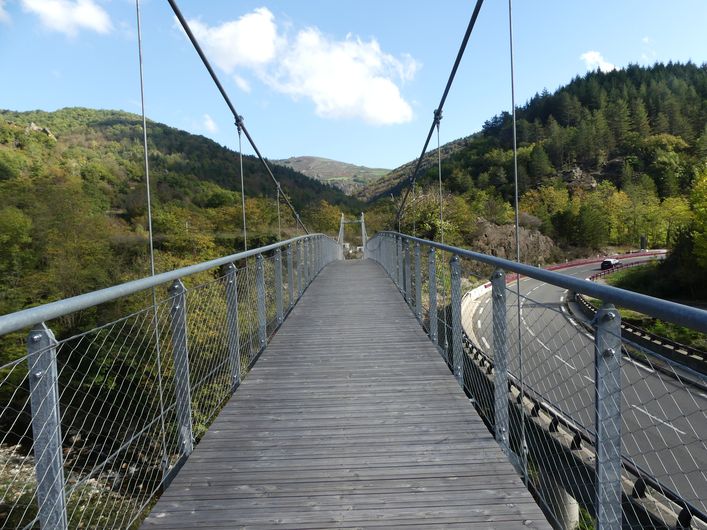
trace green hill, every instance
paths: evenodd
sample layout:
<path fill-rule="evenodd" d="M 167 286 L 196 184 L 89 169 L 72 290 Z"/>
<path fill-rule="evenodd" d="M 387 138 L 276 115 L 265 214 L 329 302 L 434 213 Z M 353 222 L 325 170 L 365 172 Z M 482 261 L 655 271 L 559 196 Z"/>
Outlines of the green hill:
<path fill-rule="evenodd" d="M 148 273 L 146 220 L 141 117 L 127 112 L 69 108 L 53 112 L 0 112 L 0 314 L 53 299 L 74 295 Z M 148 130 L 157 264 L 160 271 L 243 249 L 238 154 L 202 136 L 193 135 L 160 123 L 148 122 Z M 350 210 L 357 202 L 333 187 L 321 183 L 285 167 L 273 166 L 273 171 L 310 229 L 337 233 L 339 209 Z M 247 155 L 244 159 L 249 245 L 253 247 L 276 240 L 278 227 L 274 185 L 258 160 Z M 293 217 L 282 204 L 283 238 L 297 233 Z"/>
<path fill-rule="evenodd" d="M 621 248 L 638 248 L 644 236 L 649 247 L 666 247 L 673 250 L 658 274 L 674 291 L 672 296 L 687 299 L 706 299 L 707 290 L 699 279 L 707 272 L 707 65 L 667 63 L 648 67 L 632 66 L 606 73 L 592 71 L 551 93 L 544 90 L 517 110 L 518 166 L 521 226 L 527 230 L 521 239 L 522 259 L 533 264 L 542 261 L 530 236 L 537 229 L 557 242 L 567 255 L 583 255 Z M 513 222 L 513 162 L 511 116 L 506 111 L 488 120 L 479 132 L 443 146 L 444 227 L 445 241 L 503 255 L 512 255 L 512 233 L 502 226 Z M 431 239 L 439 238 L 440 231 L 436 164 L 423 164 L 423 170 L 406 206 L 400 229 Z M 410 163 L 362 190 L 358 196 L 371 201 L 365 215 L 371 232 L 392 226 L 400 199 L 390 199 L 390 194 L 399 195 L 412 171 Z M 436 150 L 428 155 L 436 160 Z"/>

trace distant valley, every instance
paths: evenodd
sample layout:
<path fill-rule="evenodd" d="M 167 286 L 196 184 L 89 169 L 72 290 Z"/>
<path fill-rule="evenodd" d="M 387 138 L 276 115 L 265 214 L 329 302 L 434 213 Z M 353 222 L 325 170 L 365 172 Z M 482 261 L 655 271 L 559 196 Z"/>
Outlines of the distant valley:
<path fill-rule="evenodd" d="M 380 168 L 370 168 L 319 157 L 309 156 L 302 156 L 279 160 L 271 160 L 274 164 L 285 166 L 310 177 L 339 188 L 345 193 L 351 195 L 355 194 L 358 190 L 388 174 L 391 170 Z"/>

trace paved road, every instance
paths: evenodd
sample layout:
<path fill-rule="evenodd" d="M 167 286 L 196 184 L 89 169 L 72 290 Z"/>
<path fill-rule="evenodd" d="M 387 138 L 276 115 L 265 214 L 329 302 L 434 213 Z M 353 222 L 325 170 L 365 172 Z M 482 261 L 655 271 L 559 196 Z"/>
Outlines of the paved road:
<path fill-rule="evenodd" d="M 622 414 L 622 438 L 624 455 L 651 474 L 662 483 L 676 490 L 686 499 L 707 511 L 707 399 L 707 395 L 697 389 L 685 386 L 673 378 L 624 356 L 622 362 L 623 393 Z M 525 277 L 520 281 L 523 370 L 526 385 L 564 415 L 594 432 L 594 353 L 593 338 L 564 307 L 567 290 Z M 474 304 L 465 305 L 464 326 L 484 351 L 492 352 L 492 322 L 489 292 Z M 508 323 L 511 340 L 509 345 L 511 353 L 510 368 L 512 374 L 519 375 L 518 322 L 515 283 L 511 283 L 508 298 Z M 559 272 L 584 279 L 599 270 L 599 263 L 563 269 Z"/>

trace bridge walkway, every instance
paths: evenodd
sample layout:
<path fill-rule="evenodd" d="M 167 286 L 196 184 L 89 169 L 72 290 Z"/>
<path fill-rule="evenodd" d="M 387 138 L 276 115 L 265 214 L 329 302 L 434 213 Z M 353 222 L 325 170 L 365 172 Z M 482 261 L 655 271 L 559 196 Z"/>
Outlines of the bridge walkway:
<path fill-rule="evenodd" d="M 254 367 L 143 524 L 142 529 L 189 528 L 367 528 L 373 527 L 476 528 L 550 528 L 542 513 L 470 404 L 383 269 L 373 261 L 337 261 L 324 269 L 294 309 Z"/>

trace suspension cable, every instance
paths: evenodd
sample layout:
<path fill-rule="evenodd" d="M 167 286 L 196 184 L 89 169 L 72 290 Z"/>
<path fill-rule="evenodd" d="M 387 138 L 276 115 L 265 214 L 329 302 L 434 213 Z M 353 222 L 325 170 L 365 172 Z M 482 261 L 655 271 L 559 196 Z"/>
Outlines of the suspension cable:
<path fill-rule="evenodd" d="M 519 202 L 518 179 L 517 140 L 515 94 L 514 63 L 513 27 L 512 16 L 512 0 L 508 0 L 509 39 L 510 57 L 510 76 L 511 86 L 513 149 L 514 171 L 514 195 L 516 261 L 521 264 L 519 226 Z M 521 409 L 521 457 L 523 476 L 526 487 L 528 486 L 527 445 L 525 427 L 525 407 L 523 406 L 524 386 L 523 361 L 521 337 L 521 306 L 520 283 L 520 275 L 516 274 L 517 317 L 517 337 L 519 364 L 519 374 Z"/>
<path fill-rule="evenodd" d="M 149 165 L 147 135 L 147 130 L 144 91 L 143 61 L 141 29 L 140 0 L 136 0 L 137 40 L 138 46 L 140 85 L 143 136 L 144 166 L 146 189 L 147 215 L 150 263 L 150 270 L 151 276 L 155 276 L 155 267 L 153 233 Z M 153 313 L 155 343 L 156 363 L 159 395 L 161 430 L 162 460 L 163 475 L 166 474 L 168 463 L 166 447 L 166 433 L 164 417 L 164 405 L 161 363 L 161 353 L 156 290 L 154 285 L 151 290 Z"/>
<path fill-rule="evenodd" d="M 235 108 L 222 85 L 190 28 L 190 27 L 177 5 L 175 0 L 167 0 L 174 13 L 203 63 L 234 117 L 237 126 L 241 128 L 249 143 L 267 172 L 276 186 L 279 186 L 279 182 L 273 173 L 270 167 L 260 152 L 243 122 L 243 118 L 238 114 Z M 283 198 L 295 217 L 296 221 L 306 234 L 310 234 L 296 210 L 286 194 L 283 194 Z"/>
<path fill-rule="evenodd" d="M 446 86 L 439 104 L 437 108 L 434 112 L 435 118 L 432 123 L 429 130 L 420 156 L 417 161 L 414 171 L 408 180 L 408 185 L 398 210 L 396 217 L 395 223 L 400 227 L 401 218 L 408 195 L 411 189 L 414 185 L 429 143 L 436 125 L 437 115 L 441 116 L 442 110 L 455 76 L 462 57 L 466 48 L 468 41 L 477 19 L 483 0 L 477 0 L 475 7 L 472 14 L 465 34 L 461 44 L 454 64 L 449 76 Z"/>
<path fill-rule="evenodd" d="M 246 209 L 244 181 L 243 159 L 242 150 L 242 137 L 241 133 L 242 125 L 242 120 L 236 120 L 236 125 L 238 133 L 238 146 L 239 156 L 240 176 L 241 194 L 242 216 L 242 220 L 244 244 L 244 251 L 248 251 L 247 234 Z"/>
<path fill-rule="evenodd" d="M 440 135 L 440 124 L 442 116 L 441 110 L 438 114 L 435 115 L 437 134 L 438 169 L 439 199 L 439 208 L 440 230 L 440 242 L 444 244 L 444 236 L 443 197 L 442 174 L 441 156 Z"/>
<path fill-rule="evenodd" d="M 281 187 L 277 186 L 277 197 L 276 202 L 277 208 L 278 230 L 278 241 L 282 241 L 281 224 L 280 203 L 280 188 Z"/>

